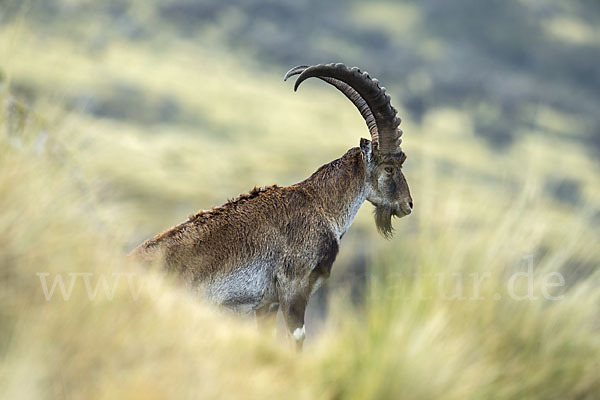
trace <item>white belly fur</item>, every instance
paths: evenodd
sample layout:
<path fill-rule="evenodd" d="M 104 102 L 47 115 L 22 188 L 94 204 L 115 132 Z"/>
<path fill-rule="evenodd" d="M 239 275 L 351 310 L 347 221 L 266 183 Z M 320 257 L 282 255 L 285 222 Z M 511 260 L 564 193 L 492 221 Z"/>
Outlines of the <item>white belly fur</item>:
<path fill-rule="evenodd" d="M 249 312 L 265 304 L 276 301 L 273 274 L 273 268 L 265 262 L 255 261 L 248 265 L 241 267 L 229 274 L 216 277 L 204 285 L 205 292 L 209 300 L 217 304 L 225 306 L 239 312 Z"/>

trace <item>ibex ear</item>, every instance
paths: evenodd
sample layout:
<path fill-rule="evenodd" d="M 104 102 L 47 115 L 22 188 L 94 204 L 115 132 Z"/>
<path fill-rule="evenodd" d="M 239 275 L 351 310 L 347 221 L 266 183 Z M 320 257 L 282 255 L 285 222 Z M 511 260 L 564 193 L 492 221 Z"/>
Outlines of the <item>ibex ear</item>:
<path fill-rule="evenodd" d="M 372 157 L 372 142 L 369 140 L 361 137 L 360 142 L 360 147 L 362 152 L 364 156 L 367 161 L 370 161 Z"/>

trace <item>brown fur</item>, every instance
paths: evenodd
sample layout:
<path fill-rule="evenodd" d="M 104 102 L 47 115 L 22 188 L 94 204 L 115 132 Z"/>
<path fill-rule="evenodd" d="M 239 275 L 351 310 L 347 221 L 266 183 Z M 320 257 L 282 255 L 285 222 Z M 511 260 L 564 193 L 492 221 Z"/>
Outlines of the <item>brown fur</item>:
<path fill-rule="evenodd" d="M 351 149 L 342 157 L 323 166 L 303 182 L 287 187 L 272 186 L 255 189 L 219 207 L 191 215 L 188 220 L 145 242 L 132 251 L 131 256 L 147 261 L 162 261 L 168 270 L 178 274 L 193 290 L 199 291 L 216 303 L 241 311 L 255 311 L 258 320 L 272 320 L 280 304 L 289 331 L 300 349 L 304 338 L 304 313 L 310 295 L 328 278 L 339 248 L 339 241 L 350 226 L 362 203 L 367 199 L 376 206 L 375 219 L 379 231 L 388 238 L 392 233 L 391 216 L 401 217 L 410 214 L 413 206 L 408 185 L 401 169 L 406 157 L 400 147 L 399 117 L 378 82 L 356 68 L 348 68 L 342 64 L 294 67 L 283 78 L 300 74 L 294 88 L 309 77 L 319 77 L 343 92 L 359 110 L 369 126 L 373 142 L 361 138 L 360 147 Z"/>
<path fill-rule="evenodd" d="M 308 179 L 292 186 L 282 187 L 275 185 L 262 188 L 255 188 L 250 192 L 213 209 L 193 214 L 184 222 L 146 241 L 131 252 L 132 256 L 152 262 L 158 257 L 163 257 L 167 268 L 180 273 L 190 285 L 200 283 L 217 273 L 222 274 L 239 267 L 261 254 L 274 251 L 283 252 L 282 256 L 311 259 L 323 236 L 333 235 L 332 227 L 340 224 L 339 210 L 349 201 L 365 180 L 365 171 L 363 157 L 359 148 L 352 148 L 341 158 L 321 167 Z M 282 265 L 290 269 L 285 273 L 292 276 L 298 273 L 289 265 Z"/>
<path fill-rule="evenodd" d="M 144 261 L 161 261 L 167 270 L 177 274 L 195 291 L 199 291 L 217 303 L 239 311 L 255 311 L 260 320 L 273 319 L 280 303 L 289 330 L 300 347 L 304 336 L 304 311 L 311 293 L 328 278 L 339 248 L 339 241 L 350 225 L 361 204 L 367 199 L 376 206 L 376 225 L 386 236 L 391 234 L 391 215 L 402 216 L 410 213 L 412 202 L 401 168 L 405 155 L 384 156 L 376 152 L 370 141 L 362 138 L 360 148 L 352 148 L 342 157 L 322 166 L 307 179 L 297 184 L 285 187 L 275 185 L 253 190 L 218 207 L 191 215 L 186 221 L 144 242 L 131 252 L 131 256 Z"/>

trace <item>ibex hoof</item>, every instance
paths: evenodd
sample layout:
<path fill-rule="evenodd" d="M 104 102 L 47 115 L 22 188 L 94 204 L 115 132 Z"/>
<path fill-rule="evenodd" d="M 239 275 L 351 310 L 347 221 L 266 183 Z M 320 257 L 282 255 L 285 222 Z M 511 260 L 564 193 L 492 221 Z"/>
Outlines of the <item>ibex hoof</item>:
<path fill-rule="evenodd" d="M 296 328 L 292 334 L 294 338 L 297 342 L 299 341 L 303 341 L 305 337 L 305 327 L 304 325 L 300 328 Z"/>

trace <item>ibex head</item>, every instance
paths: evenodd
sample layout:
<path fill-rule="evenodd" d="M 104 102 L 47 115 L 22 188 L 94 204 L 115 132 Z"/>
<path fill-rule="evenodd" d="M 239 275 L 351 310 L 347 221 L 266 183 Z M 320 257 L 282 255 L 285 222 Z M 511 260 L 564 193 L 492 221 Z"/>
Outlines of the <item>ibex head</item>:
<path fill-rule="evenodd" d="M 411 213 L 413 205 L 409 187 L 402 171 L 402 165 L 407 158 L 400 148 L 402 131 L 399 127 L 401 120 L 397 115 L 396 109 L 391 105 L 390 96 L 385 93 L 385 88 L 379 86 L 378 81 L 370 77 L 368 73 L 362 72 L 357 68 L 349 68 L 342 64 L 322 64 L 313 66 L 296 66 L 286 73 L 284 80 L 294 75 L 300 75 L 295 83 L 294 90 L 305 80 L 311 77 L 316 77 L 332 85 L 342 92 L 357 108 L 365 120 L 371 135 L 371 141 L 362 138 L 360 145 L 366 164 L 367 176 L 366 181 L 367 198 L 375 207 L 375 220 L 378 230 L 386 237 L 390 237 L 392 233 L 391 216 L 402 217 Z"/>

